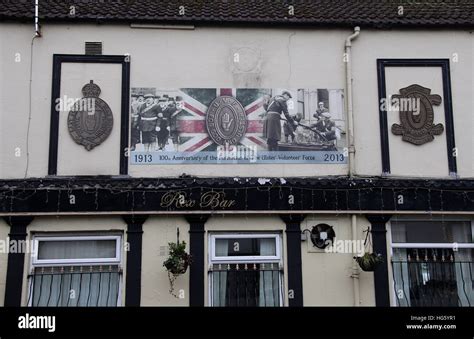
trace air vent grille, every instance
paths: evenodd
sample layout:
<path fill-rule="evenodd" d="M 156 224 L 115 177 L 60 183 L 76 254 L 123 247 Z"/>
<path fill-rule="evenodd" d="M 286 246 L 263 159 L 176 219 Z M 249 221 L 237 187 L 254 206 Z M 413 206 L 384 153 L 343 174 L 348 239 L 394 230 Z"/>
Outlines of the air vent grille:
<path fill-rule="evenodd" d="M 102 42 L 85 42 L 85 54 L 88 55 L 101 55 L 102 53 Z"/>

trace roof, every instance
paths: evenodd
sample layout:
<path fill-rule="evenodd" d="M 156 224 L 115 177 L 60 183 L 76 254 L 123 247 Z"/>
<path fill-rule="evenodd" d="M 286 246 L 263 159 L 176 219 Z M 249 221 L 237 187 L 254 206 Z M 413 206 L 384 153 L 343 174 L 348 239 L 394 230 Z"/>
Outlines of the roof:
<path fill-rule="evenodd" d="M 158 24 L 174 23 L 189 24 L 229 24 L 276 25 L 353 26 L 374 27 L 378 28 L 422 26 L 429 27 L 457 27 L 474 26 L 474 0 L 468 0 L 309 0 L 39 0 L 39 13 L 40 21 L 99 22 L 153 23 Z M 14 20 L 27 21 L 34 19 L 34 0 L 2 0 L 0 4 L 0 20 Z"/>

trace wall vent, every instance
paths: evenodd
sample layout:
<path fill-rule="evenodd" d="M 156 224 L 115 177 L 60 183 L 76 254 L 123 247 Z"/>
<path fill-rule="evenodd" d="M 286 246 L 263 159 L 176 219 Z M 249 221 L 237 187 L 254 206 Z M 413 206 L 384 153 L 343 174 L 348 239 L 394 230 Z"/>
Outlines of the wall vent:
<path fill-rule="evenodd" d="M 85 54 L 88 55 L 102 55 L 102 42 L 85 42 Z"/>

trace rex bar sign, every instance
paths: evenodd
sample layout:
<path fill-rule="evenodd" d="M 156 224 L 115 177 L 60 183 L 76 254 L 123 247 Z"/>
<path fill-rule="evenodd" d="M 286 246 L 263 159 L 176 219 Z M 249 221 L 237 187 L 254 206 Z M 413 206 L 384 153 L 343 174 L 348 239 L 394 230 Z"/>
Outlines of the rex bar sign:
<path fill-rule="evenodd" d="M 214 192 L 212 191 L 204 193 L 200 198 L 199 201 L 189 198 L 186 192 L 179 191 L 177 192 L 169 192 L 164 194 L 161 199 L 160 207 L 165 208 L 192 208 L 196 207 L 205 208 L 216 209 L 220 208 L 222 209 L 234 207 L 237 201 L 233 200 L 226 199 L 224 192 Z"/>

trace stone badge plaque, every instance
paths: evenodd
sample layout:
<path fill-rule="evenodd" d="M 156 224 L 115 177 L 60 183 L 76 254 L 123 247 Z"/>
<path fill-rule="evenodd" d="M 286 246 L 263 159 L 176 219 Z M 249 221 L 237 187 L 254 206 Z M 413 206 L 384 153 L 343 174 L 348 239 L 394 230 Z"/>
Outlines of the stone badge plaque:
<path fill-rule="evenodd" d="M 111 132 L 113 127 L 113 115 L 111 110 L 106 102 L 99 98 L 101 91 L 100 87 L 91 80 L 90 83 L 85 85 L 82 89 L 83 97 L 75 103 L 68 116 L 68 129 L 71 136 L 76 143 L 85 147 L 86 150 L 90 151 L 95 147 L 99 145 L 107 139 Z"/>
<path fill-rule="evenodd" d="M 439 135 L 443 133 L 444 129 L 442 123 L 434 124 L 434 116 L 433 105 L 440 105 L 442 100 L 440 95 L 431 94 L 431 89 L 415 84 L 399 90 L 400 95 L 394 95 L 391 97 L 399 102 L 399 115 L 401 124 L 393 124 L 391 129 L 393 134 L 398 135 L 402 135 L 402 140 L 417 145 L 421 145 L 434 140 L 434 135 Z M 400 103 L 410 103 L 408 105 Z"/>

